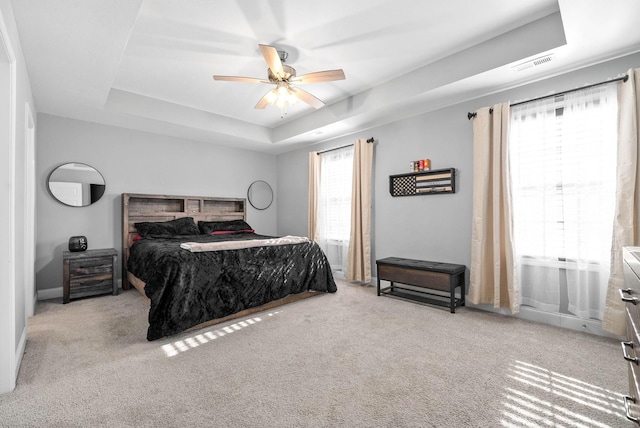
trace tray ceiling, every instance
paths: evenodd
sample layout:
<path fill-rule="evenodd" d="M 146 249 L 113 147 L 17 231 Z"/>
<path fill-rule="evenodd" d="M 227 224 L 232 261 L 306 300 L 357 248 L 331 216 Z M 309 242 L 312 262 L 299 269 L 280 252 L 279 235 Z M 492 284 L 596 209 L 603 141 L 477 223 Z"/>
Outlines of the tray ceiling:
<path fill-rule="evenodd" d="M 640 50 L 640 31 L 633 17 L 640 16 L 640 1 L 618 0 L 614 9 L 607 2 L 570 0 L 470 1 L 363 0 L 310 2 L 294 0 L 248 2 L 240 0 L 55 0 L 13 0 L 12 4 L 38 112 L 272 153 L 286 152 L 300 145 L 321 141 L 418 114 L 450 104 L 611 59 Z M 266 78 L 267 68 L 258 46 L 261 42 L 289 52 L 286 64 L 295 67 L 299 75 L 313 71 L 343 68 L 347 80 L 306 85 L 302 87 L 328 104 L 317 111 L 301 102 L 288 109 L 284 118 L 278 109 L 255 110 L 253 105 L 272 87 L 266 84 L 212 81 L 213 74 Z M 513 66 L 545 54 L 553 54 L 553 60 L 514 73 Z"/>

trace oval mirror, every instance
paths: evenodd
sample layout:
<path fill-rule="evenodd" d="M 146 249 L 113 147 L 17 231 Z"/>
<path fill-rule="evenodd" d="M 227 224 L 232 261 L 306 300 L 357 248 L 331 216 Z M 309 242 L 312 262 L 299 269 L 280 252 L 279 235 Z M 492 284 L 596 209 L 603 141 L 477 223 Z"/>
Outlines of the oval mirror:
<path fill-rule="evenodd" d="M 98 201 L 103 195 L 105 191 L 105 181 L 102 175 L 94 168 L 88 165 L 81 163 L 66 163 L 55 168 L 48 177 L 48 187 L 51 194 L 54 198 L 65 205 L 77 207 L 82 206 L 87 206 Z"/>
<path fill-rule="evenodd" d="M 247 195 L 249 202 L 251 206 L 258 210 L 266 210 L 271 204 L 273 200 L 273 191 L 271 187 L 267 182 L 262 180 L 258 180 L 253 182 L 249 187 Z"/>

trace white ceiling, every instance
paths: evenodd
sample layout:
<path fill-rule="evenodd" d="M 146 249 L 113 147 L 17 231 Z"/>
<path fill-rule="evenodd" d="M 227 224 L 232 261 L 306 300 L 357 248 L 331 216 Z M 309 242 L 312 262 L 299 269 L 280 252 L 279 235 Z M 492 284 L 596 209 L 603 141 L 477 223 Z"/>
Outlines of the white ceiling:
<path fill-rule="evenodd" d="M 432 110 L 446 105 L 640 51 L 640 0 L 521 0 L 515 1 L 493 0 L 254 0 L 11 0 L 38 112 L 270 153 L 282 153 L 303 144 L 317 142 Z M 268 84 L 213 81 L 212 74 L 266 78 L 267 68 L 257 44 L 268 44 L 289 52 L 287 63 L 299 73 L 343 68 L 347 80 L 304 85 L 304 89 L 323 100 L 328 105 L 317 111 L 301 102 L 289 108 L 284 119 L 278 109 L 254 110 L 255 103 L 272 87 Z M 512 65 L 553 52 L 553 61 L 521 72 L 513 72 Z"/>

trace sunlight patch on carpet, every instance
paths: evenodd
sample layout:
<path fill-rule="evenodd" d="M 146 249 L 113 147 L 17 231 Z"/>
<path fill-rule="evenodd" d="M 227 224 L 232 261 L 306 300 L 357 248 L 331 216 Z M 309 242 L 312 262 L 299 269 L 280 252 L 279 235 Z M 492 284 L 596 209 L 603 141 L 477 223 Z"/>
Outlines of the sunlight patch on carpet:
<path fill-rule="evenodd" d="M 508 368 L 508 377 L 514 381 L 512 385 L 505 387 L 501 426 L 509 428 L 522 427 L 548 427 L 564 426 L 609 428 L 609 425 L 598 420 L 598 415 L 619 417 L 621 425 L 626 419 L 624 412 L 623 395 L 600 387 L 526 362 L 517 361 Z"/>
<path fill-rule="evenodd" d="M 194 335 L 176 341 L 172 343 L 168 343 L 161 346 L 162 349 L 167 357 L 173 357 L 202 345 L 209 343 L 214 340 L 224 336 L 251 326 L 263 321 L 261 317 L 251 317 L 218 329 L 195 333 Z M 269 312 L 266 316 L 271 317 L 278 314 L 283 311 L 277 311 L 273 312 Z"/>

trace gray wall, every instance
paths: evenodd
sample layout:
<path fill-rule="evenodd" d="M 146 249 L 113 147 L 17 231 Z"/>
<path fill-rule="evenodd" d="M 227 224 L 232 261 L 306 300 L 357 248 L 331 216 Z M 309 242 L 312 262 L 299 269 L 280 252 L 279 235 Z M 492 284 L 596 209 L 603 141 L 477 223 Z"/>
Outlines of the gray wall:
<path fill-rule="evenodd" d="M 359 138 L 375 138 L 373 205 L 372 212 L 372 267 L 375 275 L 375 259 L 394 256 L 463 264 L 470 267 L 471 247 L 472 180 L 472 122 L 467 119 L 467 113 L 482 107 L 504 102 L 514 102 L 574 88 L 616 77 L 631 68 L 640 68 L 640 53 L 543 81 L 458 104 L 408 119 L 355 133 L 349 136 L 280 155 L 277 160 L 279 197 L 278 212 L 278 234 L 307 235 L 308 167 L 307 152 L 349 144 Z M 389 193 L 389 175 L 408 172 L 408 162 L 422 158 L 430 158 L 432 169 L 453 167 L 457 169 L 457 192 L 453 194 L 401 197 L 391 197 Z"/>
<path fill-rule="evenodd" d="M 466 119 L 467 112 L 503 101 L 515 101 L 582 86 L 616 76 L 631 68 L 640 67 L 640 53 L 515 89 L 494 94 L 375 128 L 356 132 L 348 136 L 276 156 L 236 149 L 221 145 L 206 144 L 73 120 L 42 114 L 38 114 L 37 175 L 37 220 L 36 275 L 38 291 L 61 288 L 62 265 L 61 254 L 67 247 L 68 236 L 87 235 L 90 248 L 120 247 L 120 194 L 126 192 L 244 197 L 250 182 L 261 178 L 272 184 L 276 195 L 274 203 L 267 211 L 257 211 L 248 206 L 248 221 L 259 233 L 307 236 L 308 152 L 352 143 L 357 138 L 375 137 L 373 214 L 372 221 L 372 262 L 375 270 L 375 259 L 392 256 L 428 259 L 470 265 L 471 206 L 472 194 L 472 123 Z M 46 190 L 46 176 L 58 165 L 72 161 L 90 164 L 102 172 L 107 183 L 106 195 L 95 205 L 83 208 L 71 208 L 54 201 Z M 453 194 L 392 198 L 388 190 L 388 175 L 407 172 L 409 160 L 430 157 L 433 169 L 453 167 L 457 169 L 457 192 Z"/>
<path fill-rule="evenodd" d="M 265 180 L 272 185 L 276 198 L 272 207 L 263 211 L 255 210 L 247 203 L 247 221 L 257 232 L 269 235 L 276 235 L 276 207 L 278 192 L 276 181 L 276 156 L 218 145 L 196 142 L 74 120 L 39 113 L 37 128 L 38 137 L 37 152 L 37 215 L 36 282 L 39 298 L 61 297 L 62 275 L 62 252 L 68 249 L 68 237 L 75 235 L 86 235 L 90 249 L 115 248 L 121 252 L 121 193 L 138 193 L 246 198 L 248 186 L 255 180 Z M 66 162 L 81 162 L 92 166 L 101 172 L 106 182 L 106 191 L 101 200 L 89 207 L 68 207 L 54 200 L 47 190 L 47 177 L 54 168 Z"/>

